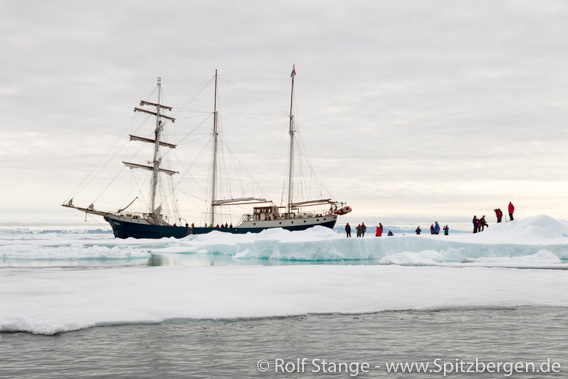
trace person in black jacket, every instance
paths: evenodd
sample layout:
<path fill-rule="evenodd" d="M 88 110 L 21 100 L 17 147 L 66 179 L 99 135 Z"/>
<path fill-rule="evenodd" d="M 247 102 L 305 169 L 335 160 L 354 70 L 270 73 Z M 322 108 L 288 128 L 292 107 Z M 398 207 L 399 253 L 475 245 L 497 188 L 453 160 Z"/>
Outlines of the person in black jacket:
<path fill-rule="evenodd" d="M 485 231 L 484 230 L 487 225 L 488 228 L 488 225 L 485 219 L 485 215 L 483 215 L 482 218 L 479 219 L 479 222 L 481 227 L 481 231 Z"/>

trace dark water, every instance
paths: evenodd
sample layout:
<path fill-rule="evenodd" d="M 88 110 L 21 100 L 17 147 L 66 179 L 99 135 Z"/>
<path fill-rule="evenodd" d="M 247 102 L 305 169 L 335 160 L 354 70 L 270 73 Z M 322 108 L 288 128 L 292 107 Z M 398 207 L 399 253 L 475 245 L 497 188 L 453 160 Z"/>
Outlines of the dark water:
<path fill-rule="evenodd" d="M 0 334 L 0 378 L 257 378 L 270 377 L 285 378 L 322 377 L 327 378 L 374 377 L 397 378 L 444 378 L 444 373 L 388 373 L 385 362 L 430 362 L 430 370 L 440 371 L 453 365 L 453 371 L 445 376 L 453 378 L 568 378 L 568 308 L 520 307 L 503 309 L 453 309 L 434 311 L 403 311 L 356 315 L 311 315 L 295 317 L 226 321 L 202 320 L 173 320 L 160 324 L 97 327 L 53 336 L 41 336 L 22 333 Z M 483 363 L 532 362 L 538 370 L 540 364 L 549 360 L 550 364 L 541 368 L 553 368 L 561 373 L 508 373 L 509 366 L 503 366 L 501 373 L 456 373 L 460 360 L 467 362 L 477 359 Z M 268 372 L 260 372 L 256 366 L 261 359 L 268 360 Z M 280 363 L 281 368 L 292 372 L 275 372 L 275 363 Z M 321 373 L 322 369 L 333 370 L 333 363 L 339 373 Z M 369 364 L 368 374 L 360 371 L 364 362 Z M 297 359 L 307 358 L 303 371 Z M 461 371 L 471 369 L 466 362 Z"/>

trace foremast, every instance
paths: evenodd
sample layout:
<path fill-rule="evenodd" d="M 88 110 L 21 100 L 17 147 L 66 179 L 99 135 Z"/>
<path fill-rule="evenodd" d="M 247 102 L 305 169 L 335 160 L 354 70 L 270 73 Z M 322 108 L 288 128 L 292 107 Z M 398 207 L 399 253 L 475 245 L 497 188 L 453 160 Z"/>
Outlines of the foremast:
<path fill-rule="evenodd" d="M 154 143 L 153 166 L 153 170 L 151 183 L 150 208 L 150 212 L 154 220 L 157 221 L 160 219 L 160 214 L 156 210 L 156 194 L 157 186 L 159 178 L 159 172 L 161 160 L 159 156 L 160 140 L 162 131 L 161 114 L 161 110 L 160 106 L 161 100 L 161 78 L 158 78 L 157 82 L 158 90 L 158 97 L 156 111 L 157 109 L 156 116 L 155 141 Z"/>
<path fill-rule="evenodd" d="M 133 135 L 129 135 L 131 141 L 136 141 L 153 144 L 154 146 L 152 165 L 147 165 L 122 161 L 124 165 L 132 169 L 142 169 L 152 171 L 152 176 L 150 186 L 150 202 L 147 220 L 150 224 L 159 225 L 169 225 L 162 219 L 161 210 L 161 205 L 156 206 L 156 199 L 158 190 L 159 178 L 159 173 L 164 173 L 171 176 L 179 172 L 162 168 L 161 167 L 160 147 L 165 147 L 175 149 L 176 145 L 162 141 L 161 136 L 165 124 L 164 119 L 175 123 L 175 118 L 163 114 L 163 110 L 172 111 L 172 107 L 161 104 L 161 78 L 157 77 L 158 95 L 158 99 L 157 103 L 141 100 L 140 107 L 134 107 L 134 112 L 141 112 L 152 115 L 156 117 L 156 125 L 154 133 L 155 139 Z M 94 208 L 94 202 L 86 208 L 75 206 L 73 203 L 73 197 L 66 203 L 62 204 L 62 206 L 79 210 L 91 214 L 101 215 L 105 217 L 109 216 L 119 216 L 121 212 L 132 205 L 137 198 L 136 198 L 125 207 L 115 212 L 110 212 L 100 211 Z M 156 108 L 151 110 L 142 108 L 144 106 Z"/>
<path fill-rule="evenodd" d="M 141 112 L 150 114 L 156 116 L 156 124 L 154 134 L 155 138 L 152 139 L 130 135 L 130 140 L 152 143 L 154 147 L 152 166 L 148 166 L 127 162 L 122 162 L 127 166 L 131 168 L 140 168 L 153 171 L 150 186 L 150 197 L 149 214 L 155 224 L 160 224 L 164 223 L 161 214 L 161 206 L 157 206 L 156 198 L 160 172 L 170 175 L 176 174 L 177 172 L 161 168 L 161 163 L 162 159 L 160 155 L 160 147 L 162 146 L 175 149 L 176 145 L 161 141 L 164 123 L 161 119 L 166 119 L 175 122 L 175 118 L 162 114 L 162 110 L 167 110 L 171 111 L 172 107 L 161 104 L 162 99 L 161 88 L 161 77 L 157 78 L 158 93 L 157 103 L 152 103 L 145 101 L 140 101 L 140 106 L 150 106 L 155 107 L 155 112 L 136 107 L 134 109 L 135 112 Z"/>

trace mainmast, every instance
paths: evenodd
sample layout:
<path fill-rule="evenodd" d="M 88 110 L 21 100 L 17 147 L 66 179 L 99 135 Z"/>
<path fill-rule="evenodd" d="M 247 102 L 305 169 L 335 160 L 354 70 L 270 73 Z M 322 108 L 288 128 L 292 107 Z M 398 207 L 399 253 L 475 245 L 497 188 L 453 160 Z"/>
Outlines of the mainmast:
<path fill-rule="evenodd" d="M 212 172 L 211 195 L 211 210 L 210 225 L 214 225 L 215 210 L 216 184 L 217 158 L 218 136 L 218 126 L 217 97 L 217 80 L 218 76 L 217 74 L 217 70 L 215 70 L 215 79 L 214 102 L 214 113 L 213 136 L 213 153 Z"/>
<path fill-rule="evenodd" d="M 289 115 L 290 121 L 289 125 L 290 145 L 289 165 L 288 192 L 288 198 L 287 211 L 289 215 L 292 211 L 293 189 L 293 172 L 294 144 L 294 132 L 295 134 L 294 126 L 293 105 L 294 83 L 294 78 L 296 74 L 295 65 L 294 63 L 293 68 L 291 75 L 291 92 L 290 111 Z"/>

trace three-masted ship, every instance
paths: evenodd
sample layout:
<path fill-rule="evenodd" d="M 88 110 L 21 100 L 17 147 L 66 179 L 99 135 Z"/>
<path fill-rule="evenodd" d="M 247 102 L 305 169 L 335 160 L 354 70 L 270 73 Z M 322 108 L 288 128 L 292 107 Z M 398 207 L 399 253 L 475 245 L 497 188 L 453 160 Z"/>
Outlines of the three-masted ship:
<path fill-rule="evenodd" d="M 134 111 L 148 114 L 155 117 L 154 139 L 130 135 L 130 140 L 153 145 L 153 159 L 148 165 L 123 161 L 124 165 L 132 169 L 139 169 L 151 171 L 149 206 L 147 213 L 124 212 L 131 204 L 115 212 L 96 210 L 93 203 L 87 207 L 74 206 L 72 199 L 61 205 L 90 214 L 102 216 L 110 225 L 116 238 L 149 238 L 154 239 L 168 237 L 181 238 L 194 234 L 200 234 L 218 231 L 233 233 L 257 233 L 267 229 L 280 228 L 291 230 L 303 230 L 316 226 L 334 228 L 338 216 L 351 212 L 351 207 L 328 198 L 295 202 L 293 197 L 294 177 L 294 148 L 295 132 L 293 109 L 295 67 L 291 75 L 291 96 L 288 133 L 290 137 L 287 200 L 286 206 L 278 206 L 268 200 L 256 198 L 216 199 L 218 147 L 217 72 L 215 70 L 215 93 L 212 136 L 213 144 L 213 159 L 211 163 L 212 171 L 210 189 L 210 217 L 205 226 L 188 225 L 187 223 L 178 225 L 162 213 L 162 205 L 158 204 L 157 191 L 161 175 L 173 176 L 179 172 L 162 167 L 160 149 L 175 149 L 176 145 L 163 140 L 163 131 L 169 121 L 175 123 L 175 118 L 165 114 L 165 111 L 172 111 L 172 107 L 161 104 L 161 81 L 159 77 L 157 84 L 158 99 L 156 103 L 145 101 L 140 101 L 140 107 L 135 107 Z M 243 215 L 237 225 L 218 224 L 215 219 L 215 207 L 245 204 L 262 204 L 253 207 L 252 213 Z M 330 206 L 324 211 L 309 212 L 303 210 L 315 206 Z"/>

